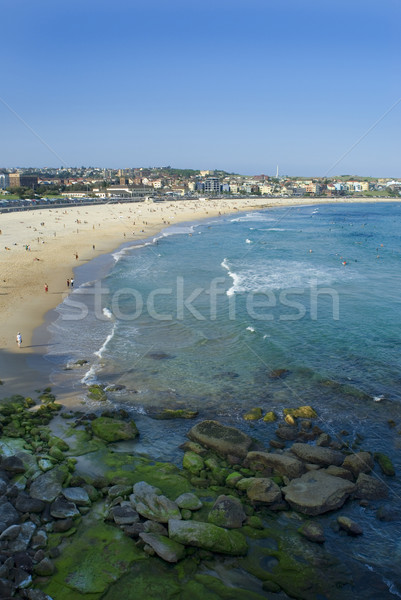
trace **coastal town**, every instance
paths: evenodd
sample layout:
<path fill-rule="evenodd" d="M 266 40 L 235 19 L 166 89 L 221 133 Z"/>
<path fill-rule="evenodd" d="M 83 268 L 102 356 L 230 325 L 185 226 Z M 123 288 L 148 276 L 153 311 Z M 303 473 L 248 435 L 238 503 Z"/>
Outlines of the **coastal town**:
<path fill-rule="evenodd" d="M 219 170 L 198 170 L 168 167 L 112 169 L 90 167 L 70 168 L 48 168 L 0 169 L 0 207 L 11 207 L 16 204 L 44 204 L 48 202 L 79 200 L 142 200 L 146 198 L 156 201 L 185 198 L 252 197 L 340 197 L 397 197 L 401 195 L 401 180 L 389 178 L 377 178 L 346 175 L 314 178 L 281 176 L 278 167 L 274 176 L 264 175 L 242 175 Z"/>

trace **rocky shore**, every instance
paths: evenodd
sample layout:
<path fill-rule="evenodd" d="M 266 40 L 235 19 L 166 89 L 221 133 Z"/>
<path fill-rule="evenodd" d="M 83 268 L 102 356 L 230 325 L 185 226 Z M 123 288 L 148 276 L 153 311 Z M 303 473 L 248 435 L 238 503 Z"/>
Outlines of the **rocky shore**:
<path fill-rule="evenodd" d="M 39 392 L 37 400 L 16 395 L 0 402 L 0 597 L 36 600 L 115 599 L 192 598 L 230 599 L 297 598 L 304 600 L 352 597 L 353 578 L 340 560 L 325 550 L 326 531 L 320 517 L 331 511 L 340 549 L 343 536 L 363 536 L 361 525 L 341 512 L 349 502 L 374 509 L 373 519 L 387 520 L 400 519 L 398 507 L 387 500 L 391 478 L 396 474 L 388 456 L 348 446 L 345 431 L 333 438 L 319 427 L 316 412 L 308 406 L 285 410 L 267 447 L 239 430 L 214 420 L 200 421 L 188 430 L 188 439 L 182 443 L 182 469 L 127 450 L 123 445 L 141 435 L 129 414 L 122 410 L 95 413 L 71 412 L 59 405 L 49 388 Z M 174 411 L 163 418 L 196 417 L 196 413 Z M 259 418 L 256 409 L 245 419 Z M 267 421 L 277 418 L 272 413 Z"/>

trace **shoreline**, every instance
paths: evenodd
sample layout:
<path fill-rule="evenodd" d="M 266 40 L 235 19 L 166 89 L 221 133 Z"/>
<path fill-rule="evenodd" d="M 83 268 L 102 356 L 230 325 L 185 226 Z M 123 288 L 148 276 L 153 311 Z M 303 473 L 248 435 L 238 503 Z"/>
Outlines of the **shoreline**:
<path fill-rule="evenodd" d="M 45 367 L 43 357 L 47 350 L 46 325 L 54 316 L 54 311 L 70 292 L 65 279 L 73 277 L 78 267 L 92 263 L 94 258 L 100 261 L 123 246 L 149 238 L 172 225 L 185 222 L 192 222 L 230 214 L 270 208 L 333 204 L 393 202 L 389 199 L 371 198 L 339 200 L 327 199 L 251 198 L 201 201 L 176 201 L 157 204 L 144 202 L 29 211 L 2 215 L 1 240 L 4 245 L 0 253 L 0 263 L 2 270 L 0 297 L 0 308 L 3 318 L 3 324 L 0 336 L 0 379 L 7 385 L 3 388 L 6 393 L 28 392 L 42 384 L 44 375 L 49 372 Z M 15 341 L 17 331 L 21 331 L 23 339 L 22 348 L 17 348 Z M 44 288 L 46 283 L 49 287 L 47 293 Z M 82 282 L 76 281 L 76 288 Z"/>

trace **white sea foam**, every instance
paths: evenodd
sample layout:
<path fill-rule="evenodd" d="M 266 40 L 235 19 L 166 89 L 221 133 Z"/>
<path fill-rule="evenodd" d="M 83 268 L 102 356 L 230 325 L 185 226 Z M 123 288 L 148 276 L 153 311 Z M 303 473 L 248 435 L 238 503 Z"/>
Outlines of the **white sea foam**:
<path fill-rule="evenodd" d="M 116 324 L 115 323 L 111 332 L 107 337 L 100 349 L 96 351 L 93 353 L 100 358 L 101 358 L 108 344 L 113 337 L 115 333 L 116 328 Z"/>
<path fill-rule="evenodd" d="M 256 212 L 251 212 L 253 213 L 248 213 L 244 215 L 232 219 L 229 221 L 233 223 L 236 222 L 257 221 L 270 222 L 274 221 L 277 219 L 271 217 L 264 213 Z"/>
<path fill-rule="evenodd" d="M 253 332 L 251 333 L 255 332 L 255 329 L 253 327 L 249 326 L 245 329 L 248 331 Z"/>
<path fill-rule="evenodd" d="M 246 243 L 249 244 L 253 243 L 250 241 L 252 240 L 247 239 L 246 238 Z"/>
<path fill-rule="evenodd" d="M 236 293 L 251 293 L 264 292 L 268 290 L 299 289 L 303 289 L 313 284 L 320 286 L 328 286 L 338 279 L 338 269 L 326 269 L 312 266 L 308 263 L 300 261 L 287 261 L 283 260 L 259 261 L 255 263 L 251 263 L 245 260 L 234 260 L 229 264 L 226 258 L 220 265 L 225 268 L 233 281 L 233 286 L 227 291 L 227 295 L 230 296 Z M 342 272 L 342 279 L 344 279 Z"/>
<path fill-rule="evenodd" d="M 240 283 L 240 279 L 238 275 L 230 270 L 227 259 L 225 257 L 221 264 L 228 272 L 228 274 L 233 280 L 233 286 L 225 293 L 229 296 L 233 296 L 235 292 Z"/>
<path fill-rule="evenodd" d="M 96 374 L 99 370 L 101 366 L 97 364 L 97 365 L 93 364 L 81 380 L 81 383 L 88 385 L 89 385 L 93 384 L 97 382 Z"/>
<path fill-rule="evenodd" d="M 113 315 L 111 311 L 106 307 L 104 307 L 102 311 L 105 316 L 111 319 L 113 318 Z"/>

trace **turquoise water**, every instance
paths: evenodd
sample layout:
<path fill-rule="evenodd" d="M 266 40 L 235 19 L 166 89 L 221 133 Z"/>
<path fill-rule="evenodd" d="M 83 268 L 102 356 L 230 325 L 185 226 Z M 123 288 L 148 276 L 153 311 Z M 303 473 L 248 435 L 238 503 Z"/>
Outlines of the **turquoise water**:
<path fill-rule="evenodd" d="M 244 423 L 241 415 L 254 405 L 279 413 L 283 408 L 311 404 L 319 413 L 322 428 L 334 434 L 346 428 L 349 441 L 361 435 L 363 449 L 388 452 L 400 473 L 401 360 L 400 355 L 401 326 L 400 317 L 401 267 L 400 227 L 401 204 L 351 204 L 272 209 L 216 219 L 196 225 L 179 225 L 134 248 L 125 247 L 114 254 L 107 276 L 100 282 L 88 281 L 88 271 L 77 271 L 75 292 L 58 309 L 59 317 L 50 327 L 52 341 L 48 358 L 54 364 L 54 382 L 61 387 L 72 387 L 81 395 L 90 382 L 123 385 L 124 390 L 110 395 L 110 401 L 133 410 L 143 436 L 139 448 L 159 458 L 181 461 L 177 449 L 190 425 L 155 421 L 146 417 L 161 407 L 197 409 L 201 419 L 213 417 L 246 430 L 266 444 L 274 435 L 274 425 Z M 393 562 L 401 559 L 400 524 L 375 521 L 374 510 L 351 506 L 344 510 L 368 527 L 363 538 L 344 541 L 359 582 L 361 598 L 393 598 L 401 595 L 400 571 Z M 83 357 L 90 361 L 86 371 L 63 371 L 64 364 Z M 388 480 L 392 500 L 399 502 L 400 484 Z M 269 375 L 276 369 L 286 369 L 286 377 L 276 380 Z M 379 595 L 372 581 L 378 577 L 385 584 Z M 396 421 L 394 429 L 389 427 L 388 420 Z"/>

